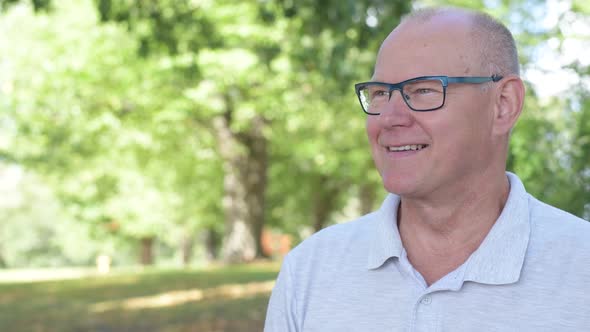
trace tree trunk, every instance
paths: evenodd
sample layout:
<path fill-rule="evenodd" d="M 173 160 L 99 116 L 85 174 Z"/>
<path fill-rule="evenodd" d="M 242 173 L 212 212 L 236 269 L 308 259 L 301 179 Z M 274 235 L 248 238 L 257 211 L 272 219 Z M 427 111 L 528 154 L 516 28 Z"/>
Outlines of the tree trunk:
<path fill-rule="evenodd" d="M 362 184 L 359 189 L 360 212 L 361 216 L 367 214 L 373 211 L 375 203 L 376 198 L 376 194 L 375 187 L 370 183 L 366 182 Z"/>
<path fill-rule="evenodd" d="M 140 239 L 141 249 L 140 259 L 140 263 L 143 265 L 152 265 L 153 263 L 153 255 L 154 237 L 145 237 Z"/>
<path fill-rule="evenodd" d="M 182 258 L 183 266 L 187 266 L 190 264 L 192 257 L 195 240 L 194 242 L 194 236 L 192 232 L 188 232 L 183 235 L 181 247 L 182 249 Z"/>
<path fill-rule="evenodd" d="M 332 183 L 330 177 L 320 174 L 314 182 L 312 209 L 313 227 L 315 232 L 321 230 L 325 225 L 330 215 L 336 207 L 340 186 L 336 183 Z"/>
<path fill-rule="evenodd" d="M 204 244 L 205 242 L 205 253 L 207 261 L 213 261 L 218 259 L 219 253 L 219 248 L 221 240 L 221 235 L 212 228 L 209 228 L 205 230 L 204 238 L 205 237 Z"/>
<path fill-rule="evenodd" d="M 223 117 L 216 118 L 214 122 L 220 153 L 223 159 L 224 175 L 224 191 L 223 206 L 226 221 L 224 238 L 222 250 L 222 259 L 227 262 L 232 263 L 246 262 L 263 256 L 261 241 L 262 229 L 264 222 L 264 196 L 266 188 L 267 174 L 267 139 L 263 136 L 264 120 L 261 116 L 254 117 L 248 131 L 236 133 L 231 129 L 232 113 L 229 106 Z"/>

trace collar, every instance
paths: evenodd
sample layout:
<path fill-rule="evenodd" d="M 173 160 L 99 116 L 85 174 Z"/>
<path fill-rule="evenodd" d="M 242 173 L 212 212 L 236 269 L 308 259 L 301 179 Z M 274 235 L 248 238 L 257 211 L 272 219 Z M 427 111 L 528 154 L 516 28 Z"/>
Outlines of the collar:
<path fill-rule="evenodd" d="M 369 249 L 367 269 L 376 269 L 383 265 L 385 261 L 392 257 L 400 257 L 403 251 L 403 247 L 397 226 L 397 212 L 400 201 L 400 197 L 394 194 L 388 194 L 381 206 L 375 213 L 376 223 L 375 231 Z"/>
<path fill-rule="evenodd" d="M 506 203 L 498 219 L 480 246 L 468 259 L 464 265 L 464 280 L 487 284 L 506 284 L 518 281 L 525 257 L 530 235 L 530 226 L 528 200 L 528 195 L 520 179 L 514 174 L 507 172 L 506 174 L 510 183 L 510 192 Z M 401 197 L 390 193 L 374 216 L 377 225 L 369 248 L 367 269 L 376 269 L 383 265 L 389 258 L 395 257 L 400 258 L 403 248 L 397 225 L 397 212 Z"/>
<path fill-rule="evenodd" d="M 528 202 L 528 195 L 522 182 L 515 174 L 506 172 L 510 185 L 510 192 L 506 203 L 498 219 L 478 249 L 467 259 L 464 280 L 496 285 L 514 283 L 519 279 L 530 237 L 530 217 Z"/>

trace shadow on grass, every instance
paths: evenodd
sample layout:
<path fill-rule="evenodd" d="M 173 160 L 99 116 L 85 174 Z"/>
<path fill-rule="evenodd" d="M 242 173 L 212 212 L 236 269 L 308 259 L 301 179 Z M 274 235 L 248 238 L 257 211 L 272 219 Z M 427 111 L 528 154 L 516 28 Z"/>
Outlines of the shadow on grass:
<path fill-rule="evenodd" d="M 134 310 L 116 310 L 93 316 L 76 329 L 82 331 L 166 331 L 172 332 L 179 331 L 196 331 L 203 332 L 224 331 L 231 332 L 235 331 L 252 332 L 262 330 L 269 294 L 262 294 L 239 299 L 220 299 L 188 303 L 178 306 L 161 308 Z"/>
<path fill-rule="evenodd" d="M 261 331 L 270 292 L 269 282 L 276 278 L 279 266 L 275 263 L 226 267 L 208 270 L 152 270 L 136 274 L 128 274 L 72 280 L 33 283 L 0 285 L 0 330 L 49 332 L 60 331 L 171 331 Z M 254 285 L 266 285 L 254 291 L 244 291 L 233 297 L 231 289 L 244 288 Z M 162 305 L 162 297 L 170 299 L 170 294 L 174 295 L 178 301 Z M 126 307 L 124 303 L 148 303 L 144 305 Z M 111 307 L 105 306 L 99 311 L 96 306 L 101 303 L 110 303 Z"/>

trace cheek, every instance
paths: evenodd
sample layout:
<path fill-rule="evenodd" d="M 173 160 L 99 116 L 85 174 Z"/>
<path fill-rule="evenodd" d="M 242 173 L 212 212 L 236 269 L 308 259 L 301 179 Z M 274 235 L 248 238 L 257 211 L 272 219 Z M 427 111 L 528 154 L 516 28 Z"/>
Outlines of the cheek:
<path fill-rule="evenodd" d="M 366 130 L 369 141 L 372 145 L 375 141 L 376 142 L 379 132 L 379 126 L 375 118 L 373 117 L 368 117 L 366 121 Z"/>
<path fill-rule="evenodd" d="M 469 95 L 452 95 L 447 99 L 448 114 L 444 121 L 448 131 L 459 131 L 459 135 L 475 137 L 484 135 L 488 132 L 491 123 L 492 111 L 490 108 L 489 96 L 481 92 L 477 91 Z"/>
<path fill-rule="evenodd" d="M 435 135 L 440 139 L 442 136 L 443 153 L 446 153 L 453 160 L 457 158 L 474 162 L 481 159 L 485 159 L 489 157 L 490 131 L 491 130 L 489 116 L 486 112 L 490 110 L 475 103 L 468 105 L 464 105 L 458 106 L 453 109 L 453 116 L 447 118 L 433 127 L 436 131 Z"/>

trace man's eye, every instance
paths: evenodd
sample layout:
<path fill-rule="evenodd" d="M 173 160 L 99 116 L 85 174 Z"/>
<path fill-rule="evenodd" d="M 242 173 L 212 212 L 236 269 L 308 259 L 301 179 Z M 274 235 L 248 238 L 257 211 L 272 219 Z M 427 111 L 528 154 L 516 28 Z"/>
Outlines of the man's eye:
<path fill-rule="evenodd" d="M 389 92 L 386 90 L 376 90 L 371 93 L 372 98 L 384 97 L 389 95 Z"/>
<path fill-rule="evenodd" d="M 419 94 L 425 94 L 437 92 L 435 90 L 426 88 L 421 88 L 416 90 L 415 89 L 414 93 Z"/>

